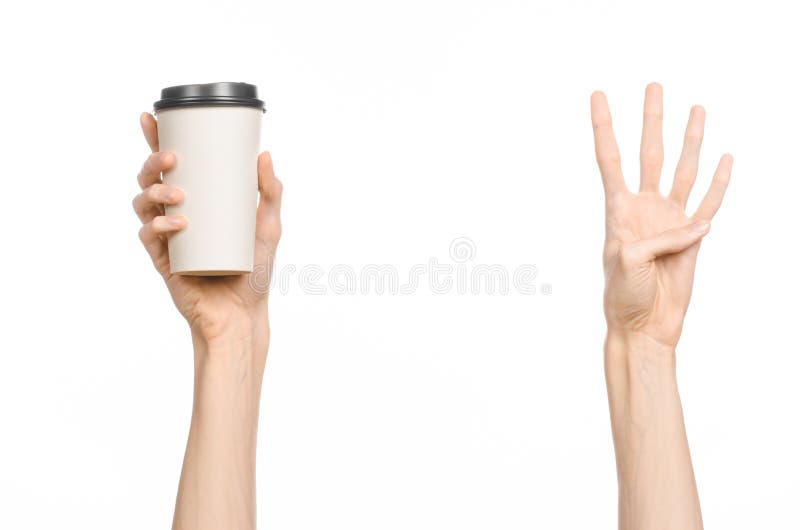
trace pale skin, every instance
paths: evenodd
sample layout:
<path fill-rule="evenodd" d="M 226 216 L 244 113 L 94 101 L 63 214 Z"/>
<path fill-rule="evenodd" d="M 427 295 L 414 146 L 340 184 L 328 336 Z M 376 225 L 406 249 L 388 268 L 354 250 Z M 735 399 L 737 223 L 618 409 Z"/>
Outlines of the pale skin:
<path fill-rule="evenodd" d="M 669 195 L 659 194 L 659 181 L 664 158 L 661 126 L 663 111 L 661 86 L 654 84 L 647 86 L 641 151 L 641 182 L 638 194 L 626 189 L 606 98 L 598 91 L 591 96 L 591 111 L 597 157 L 606 196 L 606 239 L 603 257 L 606 280 L 604 304 L 608 330 L 605 347 L 605 367 L 619 484 L 619 528 L 624 530 L 679 529 L 685 530 L 703 527 L 675 375 L 675 352 L 689 302 L 700 241 L 709 232 L 710 222 L 719 208 L 730 177 L 733 157 L 725 154 L 720 161 L 710 187 L 696 212 L 689 218 L 684 208 L 696 177 L 705 116 L 701 106 L 691 110 L 683 147 Z M 256 525 L 255 492 L 255 455 L 260 393 L 269 340 L 267 290 L 252 288 L 249 275 L 207 278 L 170 275 L 166 238 L 188 225 L 185 218 L 164 216 L 164 205 L 180 203 L 183 191 L 161 183 L 161 174 L 176 164 L 175 154 L 159 152 L 156 120 L 146 113 L 141 116 L 141 127 L 152 152 L 137 178 L 142 191 L 132 202 L 142 224 L 140 239 L 169 290 L 175 304 L 190 326 L 194 348 L 195 384 L 192 418 L 173 520 L 173 529 L 254 529 Z M 281 233 L 280 214 L 282 187 L 274 173 L 268 152 L 258 158 L 258 207 L 254 270 L 269 275 Z"/>
<path fill-rule="evenodd" d="M 179 204 L 183 197 L 182 190 L 162 183 L 161 174 L 177 163 L 174 153 L 159 152 L 156 120 L 145 112 L 139 120 L 151 152 L 137 178 L 142 191 L 133 199 L 133 208 L 142 222 L 140 238 L 156 269 L 164 280 L 177 308 L 189 323 L 194 349 L 194 394 L 191 424 L 177 496 L 173 525 L 174 530 L 219 529 L 243 530 L 256 528 L 255 483 L 255 459 L 259 401 L 270 335 L 268 320 L 268 296 L 264 276 L 270 274 L 281 232 L 280 211 L 283 184 L 275 177 L 269 152 L 261 153 L 257 161 L 259 199 L 255 245 L 254 274 L 261 274 L 257 281 L 251 282 L 250 275 L 222 277 L 195 277 L 170 274 L 166 238 L 187 226 L 187 220 L 179 216 L 164 216 L 164 204 Z"/>
<path fill-rule="evenodd" d="M 691 294 L 697 257 L 701 241 L 710 229 L 710 223 L 720 206 L 730 178 L 733 159 L 727 153 L 720 160 L 709 188 L 696 211 L 690 217 L 684 210 L 696 177 L 705 119 L 705 110 L 697 105 L 690 110 L 682 151 L 674 175 L 671 191 L 665 196 L 658 192 L 664 157 L 662 135 L 663 102 L 661 85 L 653 83 L 646 88 L 640 158 L 640 188 L 637 194 L 626 188 L 606 97 L 601 91 L 591 95 L 591 115 L 594 132 L 596 154 L 606 197 L 606 235 L 603 258 L 606 281 L 604 306 L 608 329 L 605 346 L 605 368 L 619 485 L 619 526 L 621 530 L 702 529 L 700 505 L 689 452 L 675 372 L 675 349 L 680 337 Z"/>

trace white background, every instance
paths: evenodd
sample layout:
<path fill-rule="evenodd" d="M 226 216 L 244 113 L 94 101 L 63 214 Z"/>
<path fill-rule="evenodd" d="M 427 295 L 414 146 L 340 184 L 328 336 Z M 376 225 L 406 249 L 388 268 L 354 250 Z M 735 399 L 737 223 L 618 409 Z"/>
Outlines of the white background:
<path fill-rule="evenodd" d="M 695 292 L 679 349 L 679 380 L 706 528 L 800 528 L 800 483 L 798 255 L 798 31 L 792 2 L 468 1 L 390 2 L 31 2 L 5 6 L 0 21 L 2 64 L 2 355 L 0 359 L 0 528 L 168 528 L 190 416 L 192 361 L 189 333 L 137 239 L 138 221 L 130 208 L 139 167 L 148 152 L 137 123 L 165 85 L 226 80 L 256 83 L 267 105 L 263 140 L 285 185 L 284 234 L 277 266 L 393 264 L 402 273 L 416 263 L 448 262 L 448 245 L 455 237 L 470 237 L 478 248 L 473 264 L 535 265 L 551 295 L 434 295 L 423 285 L 414 295 L 310 295 L 295 284 L 271 299 L 272 342 L 264 385 L 258 457 L 258 510 L 261 529 L 444 529 L 614 528 L 616 520 L 616 480 L 602 368 L 602 188 L 594 163 L 588 110 L 591 90 L 604 89 L 609 97 L 630 186 L 635 186 L 644 84 L 660 80 L 665 93 L 666 190 L 690 106 L 703 103 L 709 113 L 695 206 L 721 154 L 732 151 L 736 159 L 729 193 L 701 252 Z"/>

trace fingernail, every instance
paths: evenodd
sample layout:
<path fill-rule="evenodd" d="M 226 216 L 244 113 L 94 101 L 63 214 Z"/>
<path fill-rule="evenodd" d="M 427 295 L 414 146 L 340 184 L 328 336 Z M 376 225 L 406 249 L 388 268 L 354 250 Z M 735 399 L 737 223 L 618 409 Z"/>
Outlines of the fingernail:
<path fill-rule="evenodd" d="M 707 231 L 707 230 L 709 226 L 709 222 L 704 220 L 700 220 L 693 223 L 692 222 L 691 228 L 695 231 L 701 233 Z"/>
<path fill-rule="evenodd" d="M 165 196 L 165 200 L 169 202 L 174 202 L 178 200 L 180 196 L 180 195 L 177 191 L 173 190 L 167 190 Z"/>
<path fill-rule="evenodd" d="M 170 218 L 169 223 L 172 227 L 178 227 L 183 226 L 184 222 L 184 218 L 182 217 L 174 217 Z"/>

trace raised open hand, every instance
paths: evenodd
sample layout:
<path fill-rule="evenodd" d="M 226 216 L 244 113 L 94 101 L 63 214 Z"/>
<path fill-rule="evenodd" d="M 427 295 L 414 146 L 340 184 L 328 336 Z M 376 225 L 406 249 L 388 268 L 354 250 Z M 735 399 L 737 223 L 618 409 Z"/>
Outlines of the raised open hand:
<path fill-rule="evenodd" d="M 606 236 L 603 259 L 606 278 L 604 303 L 609 332 L 640 332 L 666 346 L 674 347 L 679 338 L 691 294 L 696 261 L 701 239 L 708 233 L 711 220 L 720 206 L 730 177 L 733 160 L 731 154 L 722 156 L 709 189 L 695 213 L 689 218 L 684 211 L 697 174 L 705 117 L 705 110 L 697 105 L 691 109 L 682 151 L 676 170 L 671 192 L 665 197 L 659 191 L 659 181 L 664 158 L 662 135 L 663 102 L 661 85 L 653 83 L 646 88 L 643 129 L 640 154 L 641 180 L 639 193 L 632 193 L 626 188 L 606 97 L 600 91 L 591 95 L 591 112 L 597 160 L 602 177 L 606 200 Z"/>
<path fill-rule="evenodd" d="M 145 162 L 138 176 L 138 182 L 143 191 L 133 199 L 133 207 L 143 224 L 140 237 L 158 272 L 162 275 L 176 306 L 189 323 L 194 333 L 206 340 L 215 340 L 230 331 L 240 335 L 253 333 L 260 327 L 267 329 L 267 289 L 277 247 L 281 234 L 280 211 L 283 184 L 275 177 L 269 152 L 261 153 L 258 159 L 258 186 L 260 197 L 258 208 L 253 272 L 245 275 L 211 277 L 171 275 L 167 247 L 167 236 L 186 227 L 187 220 L 180 216 L 164 216 L 164 204 L 178 204 L 183 198 L 182 190 L 161 183 L 161 172 L 170 169 L 175 162 L 174 153 L 159 152 L 156 120 L 149 113 L 141 115 L 141 126 L 146 140 L 152 152 Z"/>

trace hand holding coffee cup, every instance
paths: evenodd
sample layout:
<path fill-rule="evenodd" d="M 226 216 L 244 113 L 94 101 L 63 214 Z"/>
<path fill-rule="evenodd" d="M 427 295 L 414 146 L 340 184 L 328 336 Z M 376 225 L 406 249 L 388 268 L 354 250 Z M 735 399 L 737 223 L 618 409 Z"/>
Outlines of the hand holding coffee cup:
<path fill-rule="evenodd" d="M 171 179 L 192 149 L 186 150 L 186 142 L 177 141 L 175 132 L 165 134 L 168 122 L 174 126 L 177 120 L 162 120 L 166 113 L 157 112 L 159 122 L 149 113 L 142 113 L 141 126 L 152 153 L 145 162 L 137 178 L 142 191 L 133 201 L 133 207 L 143 224 L 140 237 L 156 268 L 165 280 L 175 303 L 194 331 L 206 338 L 222 335 L 232 326 L 244 327 L 250 333 L 266 325 L 266 293 L 275 253 L 281 234 L 280 211 L 282 184 L 275 176 L 269 152 L 257 153 L 258 143 L 251 138 L 258 130 L 250 113 L 250 126 L 238 131 L 231 126 L 240 116 L 228 114 L 227 122 L 219 113 L 199 117 L 218 129 L 210 132 L 195 130 L 189 135 L 195 138 L 202 132 L 205 143 L 224 129 L 231 135 L 248 141 L 247 149 L 233 146 L 222 139 L 225 149 L 215 151 L 218 156 L 224 151 L 238 156 L 229 167 L 222 162 L 212 162 L 221 180 L 212 181 L 206 171 L 203 179 L 194 179 L 187 173 L 180 179 Z M 186 238 L 185 245 L 173 246 L 174 239 L 195 227 L 195 218 L 207 219 L 209 212 L 194 207 L 202 205 L 211 210 L 212 219 L 219 219 L 231 233 L 223 234 L 236 242 L 217 245 L 219 230 L 205 237 L 201 235 Z M 243 212 L 252 207 L 252 214 L 225 216 L 238 201 Z M 223 199 L 223 207 L 219 208 L 209 200 L 217 192 Z M 168 150 L 159 142 L 170 135 L 172 148 Z M 245 156 L 252 152 L 251 162 L 244 161 Z M 200 184 L 201 190 L 195 197 L 196 184 Z M 182 265 L 172 264 L 173 255 Z M 211 279 L 201 275 L 223 276 Z"/>

